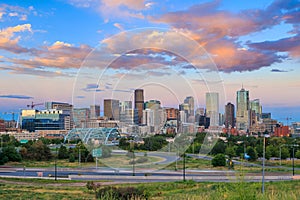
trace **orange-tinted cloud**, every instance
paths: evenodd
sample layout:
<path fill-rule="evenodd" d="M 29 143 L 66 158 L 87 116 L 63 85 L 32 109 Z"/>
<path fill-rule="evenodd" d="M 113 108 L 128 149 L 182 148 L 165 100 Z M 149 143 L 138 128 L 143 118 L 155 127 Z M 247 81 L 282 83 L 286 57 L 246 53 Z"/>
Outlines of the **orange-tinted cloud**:
<path fill-rule="evenodd" d="M 22 47 L 17 43 L 21 40 L 21 36 L 17 36 L 18 33 L 24 32 L 29 31 L 27 32 L 32 32 L 31 28 L 31 24 L 25 24 L 21 25 L 18 25 L 13 27 L 9 27 L 4 29 L 0 31 L 0 49 L 3 49 L 10 52 L 17 53 L 21 53 L 28 52 L 29 50 L 29 49 Z"/>
<path fill-rule="evenodd" d="M 288 52 L 293 56 L 299 56 L 299 37 L 297 36 L 280 40 L 276 42 L 264 42 L 260 44 L 251 44 L 251 41 L 244 45 L 239 39 L 239 37 L 264 30 L 270 28 L 283 22 L 297 24 L 299 20 L 300 15 L 293 10 L 300 7 L 300 2 L 292 0 L 287 1 L 279 0 L 274 2 L 264 10 L 255 9 L 251 10 L 245 10 L 239 13 L 232 13 L 218 9 L 220 5 L 220 0 L 192 6 L 186 10 L 171 12 L 158 16 L 149 18 L 152 21 L 158 23 L 166 23 L 172 26 L 174 29 L 179 30 L 202 45 L 212 57 L 219 69 L 227 72 L 236 71 L 245 71 L 258 69 L 262 67 L 269 66 L 276 62 L 280 62 L 287 57 L 277 54 L 277 52 Z"/>
<path fill-rule="evenodd" d="M 15 58 L 9 59 L 6 60 L 15 64 L 22 65 L 27 68 L 45 67 L 60 68 L 64 69 L 73 68 L 79 68 L 82 62 L 90 51 L 92 51 L 90 47 L 86 45 L 82 45 L 78 47 L 75 47 L 67 43 L 62 42 L 58 41 L 53 44 L 54 45 L 49 46 L 45 46 L 40 49 L 34 51 L 34 56 L 30 59 L 19 59 Z"/>

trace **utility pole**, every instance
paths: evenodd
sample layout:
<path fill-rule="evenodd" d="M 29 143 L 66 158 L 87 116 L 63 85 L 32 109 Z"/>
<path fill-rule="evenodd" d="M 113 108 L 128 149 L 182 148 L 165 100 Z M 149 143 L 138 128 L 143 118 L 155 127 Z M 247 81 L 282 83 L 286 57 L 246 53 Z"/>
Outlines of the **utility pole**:
<path fill-rule="evenodd" d="M 79 148 L 79 158 L 78 156 L 79 168 L 81 165 L 81 148 Z"/>
<path fill-rule="evenodd" d="M 266 144 L 265 146 L 266 141 L 266 137 L 270 137 L 267 135 L 263 135 L 264 139 L 263 137 L 263 159 L 262 174 L 262 192 L 264 195 L 265 185 L 264 187 L 265 177 L 265 148 Z"/>
<path fill-rule="evenodd" d="M 293 159 L 292 163 L 293 167 L 293 177 L 295 175 L 294 164 L 294 156 L 295 158 L 294 151 L 294 147 L 296 146 L 293 146 Z"/>
<path fill-rule="evenodd" d="M 185 160 L 185 152 L 183 155 L 183 180 L 185 183 L 186 179 L 185 174 L 186 176 L 185 167 L 186 169 L 185 163 L 186 165 Z"/>
<path fill-rule="evenodd" d="M 55 181 L 57 181 L 57 148 L 56 146 L 56 150 L 55 161 Z"/>

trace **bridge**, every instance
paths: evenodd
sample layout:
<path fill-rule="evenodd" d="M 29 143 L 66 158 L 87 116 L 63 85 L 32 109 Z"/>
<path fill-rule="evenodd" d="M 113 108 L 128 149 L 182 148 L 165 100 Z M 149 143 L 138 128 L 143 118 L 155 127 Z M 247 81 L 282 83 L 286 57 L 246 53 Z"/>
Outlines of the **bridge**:
<path fill-rule="evenodd" d="M 64 142 L 72 140 L 79 139 L 85 144 L 97 144 L 102 145 L 100 144 L 107 145 L 118 145 L 118 140 L 116 139 L 120 138 L 120 134 L 117 128 L 109 128 L 102 127 L 98 128 L 75 128 L 69 131 L 67 135 L 64 138 Z"/>

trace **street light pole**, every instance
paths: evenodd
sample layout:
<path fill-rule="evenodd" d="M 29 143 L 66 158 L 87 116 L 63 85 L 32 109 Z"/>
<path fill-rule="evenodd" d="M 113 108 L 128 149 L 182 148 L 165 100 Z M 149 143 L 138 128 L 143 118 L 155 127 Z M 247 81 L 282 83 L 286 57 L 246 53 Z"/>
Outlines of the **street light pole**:
<path fill-rule="evenodd" d="M 185 161 L 185 153 L 184 151 L 183 158 L 183 181 L 186 181 L 185 174 L 185 167 L 186 169 L 185 164 L 186 164 Z"/>
<path fill-rule="evenodd" d="M 280 145 L 280 167 L 282 163 L 281 158 L 282 150 L 281 152 L 281 147 L 284 146 L 285 146 L 285 144 L 281 144 L 283 145 Z"/>
<path fill-rule="evenodd" d="M 292 163 L 293 167 L 293 177 L 295 175 L 294 164 L 294 145 L 293 147 L 293 159 Z"/>
<path fill-rule="evenodd" d="M 79 148 L 79 158 L 78 156 L 79 167 L 81 167 L 81 148 Z"/>
<path fill-rule="evenodd" d="M 55 181 L 57 181 L 57 148 L 56 146 L 56 150 L 55 161 Z"/>
<path fill-rule="evenodd" d="M 263 146 L 263 162 L 262 177 L 262 192 L 264 195 L 264 185 L 265 179 L 264 181 L 265 175 L 265 137 L 264 135 Z"/>

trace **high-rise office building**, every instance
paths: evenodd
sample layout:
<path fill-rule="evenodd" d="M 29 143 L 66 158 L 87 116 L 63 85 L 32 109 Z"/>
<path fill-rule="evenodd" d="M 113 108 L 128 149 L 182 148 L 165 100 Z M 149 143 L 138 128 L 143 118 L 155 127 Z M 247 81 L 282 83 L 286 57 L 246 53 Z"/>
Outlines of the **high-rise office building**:
<path fill-rule="evenodd" d="M 90 118 L 93 119 L 98 119 L 96 118 L 100 117 L 100 105 L 90 105 Z"/>
<path fill-rule="evenodd" d="M 138 124 L 141 124 L 142 122 L 144 106 L 144 93 L 143 89 L 136 89 L 134 95 L 134 102 L 135 106 L 134 107 L 138 112 Z"/>
<path fill-rule="evenodd" d="M 250 117 L 249 97 L 249 91 L 246 91 L 243 87 L 241 90 L 237 91 L 236 104 L 237 108 L 236 113 L 236 126 L 238 130 L 242 130 L 246 132 L 248 132 L 249 131 Z"/>
<path fill-rule="evenodd" d="M 161 106 L 161 102 L 157 100 L 148 100 L 150 101 L 146 101 L 144 104 L 144 109 L 148 109 L 146 108 L 153 109 L 159 109 Z"/>
<path fill-rule="evenodd" d="M 189 96 L 185 98 L 184 103 L 189 105 L 188 113 L 188 117 L 193 116 L 194 116 L 195 111 L 194 108 L 194 98 L 191 96 Z"/>
<path fill-rule="evenodd" d="M 35 110 L 22 110 L 21 115 L 21 125 L 22 129 L 26 129 L 30 132 L 32 132 L 40 130 L 68 130 L 72 129 L 70 117 L 70 112 L 69 112 L 65 110 L 51 109 L 47 109 L 49 110 L 43 110 L 39 111 Z"/>
<path fill-rule="evenodd" d="M 195 112 L 197 114 L 203 116 L 205 115 L 205 108 L 197 108 Z"/>
<path fill-rule="evenodd" d="M 46 110 L 56 109 L 57 110 L 62 110 L 64 113 L 69 114 L 70 122 L 70 128 L 72 129 L 74 127 L 73 112 L 73 105 L 68 103 L 58 102 L 45 102 L 45 106 Z"/>
<path fill-rule="evenodd" d="M 122 101 L 124 102 L 120 102 L 119 106 L 120 112 L 120 121 L 125 123 L 128 124 L 134 124 L 138 123 L 138 121 L 137 116 L 138 118 L 137 110 L 132 108 L 132 101 Z"/>
<path fill-rule="evenodd" d="M 235 125 L 235 116 L 234 118 L 235 110 L 234 105 L 232 103 L 228 102 L 226 106 L 225 104 L 225 127 L 228 128 L 232 127 L 232 129 Z"/>
<path fill-rule="evenodd" d="M 75 128 L 86 128 L 87 126 L 87 124 L 90 118 L 90 109 L 88 108 L 74 108 L 73 111 L 73 117 Z"/>
<path fill-rule="evenodd" d="M 119 105 L 120 109 L 120 112 L 125 112 L 125 110 L 130 109 L 132 109 L 132 101 L 122 101 L 122 103 L 121 101 Z"/>
<path fill-rule="evenodd" d="M 251 101 L 250 102 L 250 109 L 255 112 L 255 116 L 256 114 L 258 121 L 261 117 L 262 113 L 262 106 L 260 105 L 260 101 L 259 99 L 255 99 Z"/>
<path fill-rule="evenodd" d="M 104 99 L 104 116 L 108 118 L 110 120 L 119 120 L 120 118 L 119 101 L 120 100 L 110 99 Z"/>
<path fill-rule="evenodd" d="M 210 118 L 210 126 L 219 126 L 219 94 L 215 92 L 209 92 L 211 93 L 206 93 L 206 116 Z"/>
<path fill-rule="evenodd" d="M 185 122 L 186 123 L 189 116 L 190 109 L 190 105 L 187 103 L 183 103 L 179 105 L 180 117 L 180 121 L 183 122 Z M 182 121 L 181 120 L 185 119 L 186 120 Z"/>
<path fill-rule="evenodd" d="M 167 120 L 178 120 L 179 114 L 179 110 L 175 108 L 165 108 Z"/>

